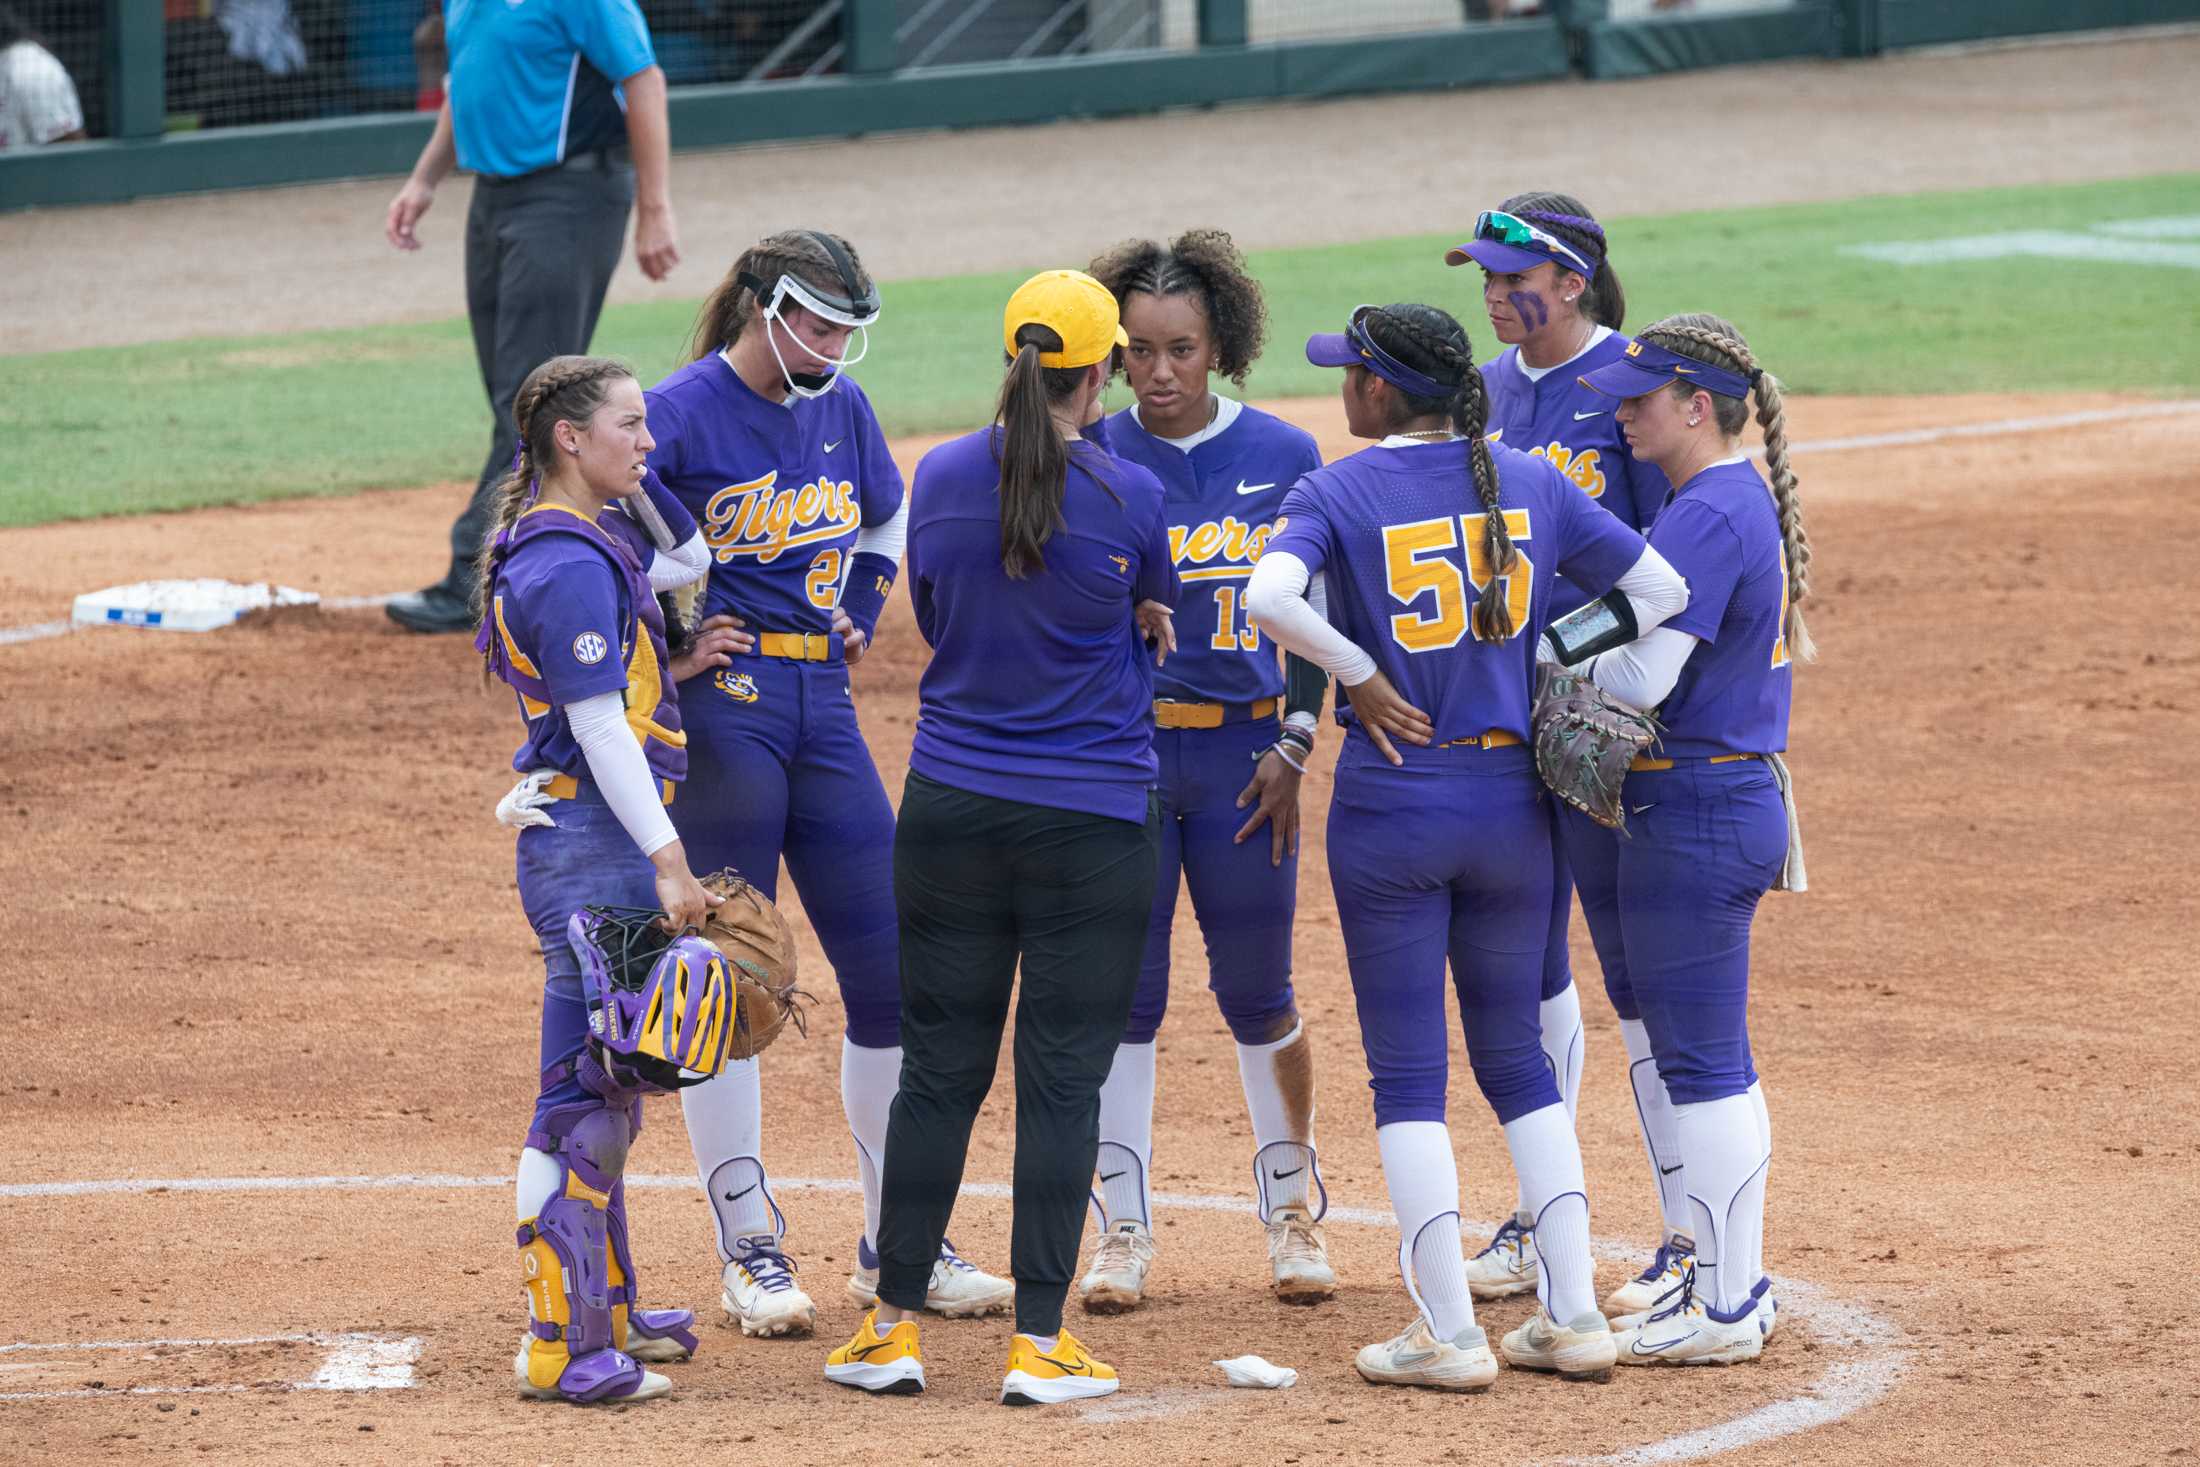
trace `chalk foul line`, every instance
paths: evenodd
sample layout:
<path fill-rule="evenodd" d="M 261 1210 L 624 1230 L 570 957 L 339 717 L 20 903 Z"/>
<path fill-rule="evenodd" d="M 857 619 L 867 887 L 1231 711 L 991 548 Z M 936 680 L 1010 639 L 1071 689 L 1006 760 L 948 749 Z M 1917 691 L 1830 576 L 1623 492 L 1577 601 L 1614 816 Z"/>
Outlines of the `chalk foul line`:
<path fill-rule="evenodd" d="M 1699 1459 L 1799 1434 L 1854 1415 L 1885 1399 L 1907 1371 L 1911 1353 L 1898 1327 L 1863 1305 L 1836 1297 L 1806 1280 L 1775 1276 L 1773 1283 L 1784 1321 L 1806 1321 L 1812 1334 L 1837 1357 L 1797 1395 L 1770 1403 L 1723 1422 L 1608 1455 L 1559 1459 L 1549 1467 L 1638 1467 Z M 504 1174 L 402 1173 L 357 1175 L 102 1179 L 0 1184 L 0 1200 L 128 1195 L 211 1194 L 323 1191 L 478 1190 L 509 1188 L 514 1178 Z M 416 1337 L 354 1334 L 274 1336 L 246 1340 L 91 1342 L 79 1345 L 0 1345 L 0 1356 L 32 1350 L 239 1344 L 300 1340 L 338 1342 L 313 1379 L 276 1389 L 362 1390 L 410 1386 L 421 1343 Z M 1153 1204 L 1168 1210 L 1250 1213 L 1250 1204 L 1242 1197 L 1153 1193 Z M 1332 1205 L 1324 1221 L 1354 1226 L 1391 1227 L 1395 1217 L 1386 1209 Z M 774 1178 L 776 1189 L 856 1194 L 860 1184 L 845 1178 Z M 633 1174 L 624 1179 L 631 1190 L 692 1190 L 699 1186 L 693 1174 Z M 1637 1263 L 1641 1247 L 1593 1239 L 1592 1253 L 1608 1261 Z M 128 1391 L 0 1392 L 0 1401 L 94 1394 L 159 1393 L 162 1388 L 142 1387 Z M 999 1200 L 1013 1196 L 1006 1183 L 963 1183 L 961 1196 Z M 1123 1415 L 1125 1421 L 1178 1414 L 1197 1403 L 1173 1398 L 1163 1407 Z M 246 1386 L 178 1387 L 178 1391 L 259 1389 Z M 1469 1221 L 1462 1226 L 1469 1234 L 1495 1225 Z"/>

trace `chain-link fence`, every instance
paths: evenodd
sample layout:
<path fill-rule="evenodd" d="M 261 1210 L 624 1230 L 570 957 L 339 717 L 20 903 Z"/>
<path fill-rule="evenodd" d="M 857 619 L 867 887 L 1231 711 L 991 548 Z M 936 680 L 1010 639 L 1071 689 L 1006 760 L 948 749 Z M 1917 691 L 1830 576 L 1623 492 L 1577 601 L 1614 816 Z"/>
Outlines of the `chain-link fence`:
<path fill-rule="evenodd" d="M 39 146 L 81 136 L 99 137 L 106 133 L 105 7 L 82 0 L 0 0 L 0 148 Z"/>

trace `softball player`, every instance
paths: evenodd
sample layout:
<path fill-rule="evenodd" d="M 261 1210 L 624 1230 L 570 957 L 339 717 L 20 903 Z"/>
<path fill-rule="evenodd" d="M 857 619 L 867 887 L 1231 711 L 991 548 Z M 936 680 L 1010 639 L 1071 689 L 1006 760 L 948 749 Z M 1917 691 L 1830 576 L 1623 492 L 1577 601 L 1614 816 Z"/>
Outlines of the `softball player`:
<path fill-rule="evenodd" d="M 1242 385 L 1267 329 L 1263 295 L 1226 233 L 1200 229 L 1170 242 L 1128 241 L 1095 260 L 1090 271 L 1117 299 L 1129 344 L 1121 352 L 1136 403 L 1085 431 L 1120 458 L 1150 470 L 1164 485 L 1170 547 L 1181 580 L 1192 588 L 1183 642 L 1156 673 L 1153 711 L 1162 821 L 1156 898 L 1131 1019 L 1102 1091 L 1097 1172 L 1103 1226 L 1080 1291 L 1086 1311 L 1116 1314 L 1139 1304 L 1155 1251 L 1149 1208 L 1156 1035 L 1167 1006 L 1171 932 L 1180 880 L 1189 885 L 1208 955 L 1209 983 L 1236 1042 L 1240 1075 L 1255 1135 L 1255 1202 L 1267 1233 L 1273 1292 L 1288 1303 L 1313 1303 L 1332 1296 L 1336 1284 L 1318 1224 L 1326 1203 L 1316 1168 L 1312 1059 L 1289 980 L 1296 890 L 1299 786 L 1327 683 L 1319 669 L 1292 658 L 1289 701 L 1275 646 L 1245 614 L 1244 588 L 1285 490 L 1322 461 L 1310 434 L 1210 389 L 1214 372 Z"/>
<path fill-rule="evenodd" d="M 1631 340 L 1620 333 L 1626 302 L 1601 226 L 1578 199 L 1557 192 L 1517 194 L 1477 218 L 1472 238 L 1446 253 L 1447 264 L 1480 266 L 1483 278 L 1483 307 L 1504 350 L 1483 369 L 1492 440 L 1546 458 L 1591 499 L 1638 531 L 1645 529 L 1668 487 L 1655 466 L 1634 458 L 1605 398 L 1581 385 L 1580 374 L 1620 359 Z M 1642 1307 L 1674 1281 L 1666 1274 L 1674 1237 L 1685 1236 L 1690 1222 L 1677 1177 L 1670 1113 L 1640 1023 L 1622 1018 L 1637 1116 L 1660 1192 L 1667 1242 L 1649 1268 L 1607 1302 L 1622 1313 Z M 1543 1047 L 1570 1113 L 1577 1107 L 1584 1056 L 1580 1003 L 1570 966 L 1567 936 L 1575 879 L 1555 839 L 1553 895 L 1540 1008 Z M 1517 1212 L 1469 1264 L 1469 1282 L 1477 1298 L 1504 1297 L 1534 1288 L 1537 1264 L 1527 1229 Z M 1561 576 L 1555 581 L 1548 616 L 1564 616 L 1590 598 Z"/>
<path fill-rule="evenodd" d="M 495 530 L 479 561 L 483 614 L 477 644 L 492 671 L 515 689 L 529 732 L 513 762 L 527 777 L 499 814 L 520 827 L 516 870 L 523 908 L 540 941 L 546 969 L 541 1036 L 542 1085 L 517 1172 L 519 1239 L 532 1320 L 515 1365 L 522 1394 L 583 1402 L 644 1399 L 666 1393 L 668 1381 L 637 1362 L 682 1358 L 696 1346 L 691 1312 L 637 1309 L 621 1179 L 627 1148 L 640 1123 L 640 1093 L 591 1052 L 579 957 L 568 940 L 568 920 L 585 904 L 661 906 L 675 926 L 698 924 L 713 898 L 697 882 L 664 807 L 687 768 L 680 712 L 664 682 L 664 624 L 655 593 L 701 574 L 701 545 L 685 509 L 661 491 L 636 514 L 654 533 L 607 506 L 637 493 L 652 444 L 640 385 L 615 361 L 558 356 L 529 374 L 514 398 L 520 458 L 498 493 Z"/>
<path fill-rule="evenodd" d="M 1475 1317 L 1459 1240 L 1459 1182 L 1445 1122 L 1444 974 L 1448 957 L 1476 1079 L 1503 1125 L 1539 1246 L 1538 1311 L 1502 1343 L 1513 1365 L 1595 1377 L 1614 1363 L 1614 1338 L 1595 1302 L 1582 1164 L 1570 1117 L 1538 1043 L 1537 1005 L 1549 912 L 1551 815 L 1527 744 L 1534 629 L 1543 623 L 1556 570 L 1589 587 L 1611 587 L 1636 627 L 1652 627 L 1686 602 L 1681 578 L 1622 521 L 1595 508 L 1552 463 L 1485 440 L 1485 396 L 1464 331 L 1445 313 L 1424 305 L 1357 309 L 1344 332 L 1310 339 L 1309 361 L 1348 368 L 1341 391 L 1351 432 L 1379 443 L 1306 476 L 1288 495 L 1248 589 L 1253 614 L 1276 640 L 1335 675 L 1349 703 L 1328 831 L 1329 862 L 1374 1095 L 1378 1142 L 1400 1231 L 1399 1265 L 1418 1315 L 1400 1335 L 1361 1350 L 1356 1366 L 1369 1381 L 1467 1391 L 1487 1389 L 1498 1369 Z M 1327 574 L 1327 620 L 1303 598 L 1312 573 Z"/>
<path fill-rule="evenodd" d="M 710 548 L 710 574 L 700 607 L 705 626 L 746 633 L 754 643 L 729 646 L 726 664 L 679 687 L 682 715 L 691 739 L 689 788 L 674 819 L 704 869 L 734 866 L 772 897 L 782 856 L 836 975 L 847 1013 L 840 1087 L 862 1182 L 865 1224 L 848 1290 L 865 1305 L 875 1299 L 879 1173 L 888 1116 L 901 1074 L 900 995 L 891 863 L 895 818 L 857 722 L 847 667 L 862 656 L 897 571 L 908 521 L 902 481 L 864 392 L 843 370 L 861 358 L 880 308 L 877 288 L 844 239 L 800 230 L 771 236 L 743 252 L 701 310 L 690 362 L 649 391 L 654 469 L 695 514 Z M 761 1083 L 753 1058 L 682 1094 L 699 1174 L 715 1211 L 727 1314 L 749 1335 L 806 1334 L 816 1312 L 781 1244 L 786 1222 L 771 1196 L 761 1156 Z M 957 1315 L 1005 1309 L 1013 1286 L 967 1264 L 943 1243 L 928 1306 Z"/>
<path fill-rule="evenodd" d="M 1777 1317 L 1763 1268 L 1763 1211 L 1772 1133 L 1747 1034 L 1748 943 L 1755 908 L 1767 889 L 1804 889 L 1802 856 L 1785 762 L 1794 660 L 1815 657 L 1800 609 L 1809 594 L 1810 549 L 1788 456 L 1781 391 L 1731 324 L 1712 315 L 1671 316 L 1644 330 L 1622 360 L 1583 375 L 1586 385 L 1609 396 L 1635 452 L 1678 487 L 1656 518 L 1649 540 L 1689 580 L 1690 605 L 1640 642 L 1596 657 L 1585 669 L 1602 688 L 1636 707 L 1657 709 L 1665 731 L 1656 756 L 1638 758 L 1623 787 L 1632 838 L 1614 842 L 1592 838 L 1588 819 L 1568 810 L 1562 834 L 1582 882 L 1584 908 L 1620 1015 L 1646 1027 L 1658 1074 L 1671 1098 L 1693 1250 L 1678 1257 L 1678 1281 L 1643 1312 L 1623 1317 L 1618 1359 L 1627 1364 L 1726 1363 L 1756 1358 Z M 1739 449 L 1752 392 L 1765 442 L 1769 485 Z"/>

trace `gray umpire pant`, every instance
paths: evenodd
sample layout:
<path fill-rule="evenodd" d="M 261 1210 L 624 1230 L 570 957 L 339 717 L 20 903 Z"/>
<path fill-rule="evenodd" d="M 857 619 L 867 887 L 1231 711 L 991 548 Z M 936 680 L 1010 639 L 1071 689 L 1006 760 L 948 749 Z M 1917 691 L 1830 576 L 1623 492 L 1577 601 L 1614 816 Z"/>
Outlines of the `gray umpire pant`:
<path fill-rule="evenodd" d="M 452 563 L 443 585 L 454 594 L 471 599 L 478 555 L 492 522 L 492 490 L 510 468 L 518 445 L 511 412 L 518 389 L 536 367 L 553 356 L 586 352 L 622 247 L 636 184 L 626 148 L 612 148 L 577 156 L 563 166 L 511 179 L 483 176 L 476 181 L 466 229 L 466 294 L 477 360 L 493 414 L 492 444 L 472 499 L 451 529 Z"/>

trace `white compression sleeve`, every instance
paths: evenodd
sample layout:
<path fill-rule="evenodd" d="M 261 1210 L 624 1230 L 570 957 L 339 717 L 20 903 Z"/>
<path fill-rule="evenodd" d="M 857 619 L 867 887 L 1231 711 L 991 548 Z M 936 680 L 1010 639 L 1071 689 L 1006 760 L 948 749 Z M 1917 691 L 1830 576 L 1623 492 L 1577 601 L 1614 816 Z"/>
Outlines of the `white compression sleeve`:
<path fill-rule="evenodd" d="M 590 773 L 611 809 L 646 857 L 678 839 L 666 812 L 657 781 L 626 720 L 623 693 L 612 690 L 564 706 L 573 734 L 588 762 Z"/>
<path fill-rule="evenodd" d="M 1592 658 L 1583 670 L 1603 690 L 1638 709 L 1656 708 L 1671 692 L 1683 668 L 1700 640 L 1692 634 L 1661 626 L 1629 644 Z"/>
<path fill-rule="evenodd" d="M 647 572 L 651 589 L 656 592 L 667 592 L 692 583 L 706 572 L 710 563 L 710 551 L 702 533 L 699 529 L 685 542 L 671 551 L 658 551 L 653 556 Z"/>
<path fill-rule="evenodd" d="M 880 556 L 898 565 L 905 551 L 910 510 L 909 496 L 905 493 L 900 504 L 889 519 L 877 525 L 863 525 L 858 530 L 851 555 L 871 554 Z"/>
<path fill-rule="evenodd" d="M 1278 644 L 1318 665 L 1345 686 L 1358 686 L 1378 670 L 1372 657 L 1335 629 L 1306 597 L 1311 575 L 1304 561 L 1289 552 L 1268 551 L 1258 561 L 1246 591 L 1246 610 Z"/>
<path fill-rule="evenodd" d="M 1638 639 L 1687 607 L 1690 593 L 1686 581 L 1658 551 L 1646 544 L 1643 553 L 1632 567 L 1615 582 L 1613 588 L 1627 596 L 1636 620 Z"/>

